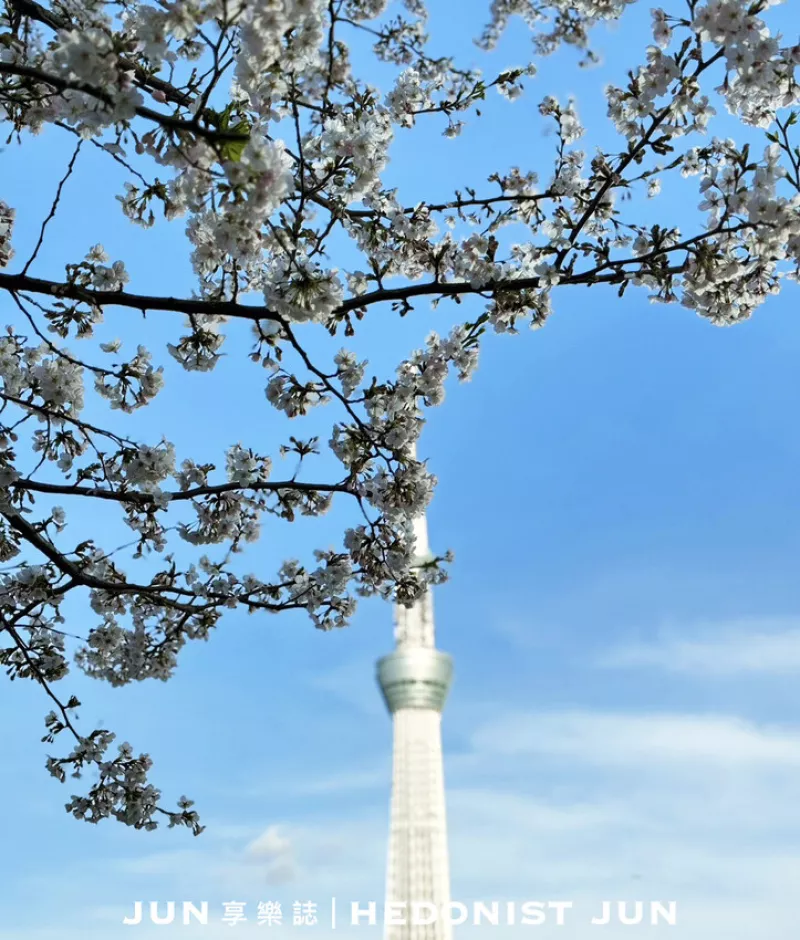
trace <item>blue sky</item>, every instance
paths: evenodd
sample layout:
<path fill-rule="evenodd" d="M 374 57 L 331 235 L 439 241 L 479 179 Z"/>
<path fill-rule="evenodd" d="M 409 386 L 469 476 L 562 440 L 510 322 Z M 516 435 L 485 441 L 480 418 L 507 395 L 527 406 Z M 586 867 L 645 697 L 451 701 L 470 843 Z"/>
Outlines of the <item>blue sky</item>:
<path fill-rule="evenodd" d="M 571 290 L 554 294 L 554 314 L 542 331 L 488 340 L 473 382 L 449 388 L 446 404 L 431 412 L 420 449 L 441 481 L 428 516 L 434 547 L 456 552 L 449 583 L 435 592 L 438 643 L 455 657 L 456 679 L 443 721 L 454 898 L 573 898 L 581 911 L 600 898 L 677 899 L 680 913 L 675 939 L 789 940 L 798 930 L 793 894 L 799 877 L 800 713 L 796 693 L 800 662 L 800 529 L 796 288 L 789 286 L 744 325 L 718 330 L 679 306 L 652 306 L 642 291 Z M 46 776 L 42 719 L 50 707 L 33 685 L 0 683 L 0 795 L 6 807 L 0 868 L 0 940 L 116 940 L 129 934 L 120 923 L 135 899 L 185 899 L 249 902 L 251 922 L 234 929 L 253 934 L 255 902 L 309 900 L 382 898 L 388 814 L 391 727 L 374 681 L 374 660 L 392 647 L 391 609 L 370 600 L 348 630 L 322 635 L 301 617 L 255 618 L 232 612 L 209 641 L 184 650 L 175 679 L 114 690 L 75 674 L 63 683 L 84 702 L 81 718 L 87 730 L 101 722 L 155 758 L 154 778 L 169 803 L 184 792 L 195 799 L 209 830 L 194 841 L 186 832 L 137 833 L 111 822 L 93 828 L 68 818 L 62 809 L 72 790 Z M 598 34 L 607 65 L 579 72 L 569 51 L 543 63 L 524 100 L 512 106 L 494 97 L 459 141 L 445 141 L 438 126 L 398 135 L 388 179 L 412 201 L 439 198 L 516 164 L 548 174 L 554 149 L 535 107 L 545 94 L 576 92 L 590 147 L 615 141 L 604 119 L 601 86 L 636 63 L 650 13 L 636 6 L 620 27 Z M 288 428 L 265 408 L 262 371 L 240 366 L 250 339 L 233 331 L 228 358 L 213 376 L 185 376 L 168 367 L 168 386 L 152 408 L 125 420 L 133 435 L 173 438 L 180 454 L 212 459 L 237 439 L 274 453 L 288 434 L 326 426 L 326 413 Z M 114 164 L 86 147 L 33 273 L 54 277 L 98 240 L 129 264 L 132 290 L 181 294 L 192 289 L 181 221 L 141 233 L 111 203 L 123 184 Z M 72 144 L 63 133 L 48 133 L 2 153 L 3 198 L 19 208 L 16 251 L 26 259 Z M 435 328 L 443 331 L 462 312 L 444 304 L 434 313 L 422 306 L 399 325 L 388 311 L 372 311 L 357 342 L 380 376 Z M 244 567 L 269 573 L 285 558 L 334 542 L 349 517 L 343 506 L 324 519 L 265 528 Z M 159 355 L 181 323 L 114 310 L 98 336 L 144 342 Z M 692 224 L 698 181 L 677 179 L 653 203 L 632 202 L 637 218 Z M 457 24 L 440 1 L 432 25 L 477 61 L 467 42 L 483 23 L 484 3 L 467 3 Z M 66 534 L 77 542 L 87 532 L 125 541 L 112 513 L 75 511 Z M 524 61 L 528 39 L 517 28 L 484 68 Z M 581 940 L 594 934 L 579 915 L 571 926 L 539 934 Z M 67 628 L 83 634 L 92 626 L 84 607 L 74 604 Z M 213 939 L 239 935 L 220 924 L 181 932 Z M 715 130 L 728 135 L 736 126 L 723 115 Z M 132 935 L 148 940 L 164 934 L 144 927 Z M 308 335 L 315 350 L 328 349 L 322 337 Z"/>

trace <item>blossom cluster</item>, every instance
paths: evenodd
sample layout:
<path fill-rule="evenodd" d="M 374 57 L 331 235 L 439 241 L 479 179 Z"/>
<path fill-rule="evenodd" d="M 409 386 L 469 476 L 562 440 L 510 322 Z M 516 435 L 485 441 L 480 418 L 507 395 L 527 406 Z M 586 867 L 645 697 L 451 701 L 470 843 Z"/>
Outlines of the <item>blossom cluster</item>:
<path fill-rule="evenodd" d="M 11 239 L 15 215 L 15 211 L 0 199 L 0 268 L 7 267 L 13 257 L 14 253 L 11 243 Z"/>

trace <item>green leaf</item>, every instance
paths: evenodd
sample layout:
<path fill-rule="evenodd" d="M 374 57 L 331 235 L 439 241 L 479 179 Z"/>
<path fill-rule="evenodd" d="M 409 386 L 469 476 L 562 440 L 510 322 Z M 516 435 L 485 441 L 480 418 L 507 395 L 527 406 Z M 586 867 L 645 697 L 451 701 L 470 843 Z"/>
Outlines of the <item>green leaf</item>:
<path fill-rule="evenodd" d="M 227 140 L 223 142 L 220 149 L 222 161 L 238 162 L 240 161 L 244 150 L 248 142 L 251 126 L 248 121 L 243 119 L 232 127 L 221 128 L 228 132 L 242 135 L 242 140 Z M 224 123 L 228 124 L 229 118 L 226 118 Z"/>
<path fill-rule="evenodd" d="M 226 106 L 224 111 L 219 114 L 219 126 L 220 130 L 225 131 L 229 130 L 229 125 L 234 106 L 232 102 Z"/>

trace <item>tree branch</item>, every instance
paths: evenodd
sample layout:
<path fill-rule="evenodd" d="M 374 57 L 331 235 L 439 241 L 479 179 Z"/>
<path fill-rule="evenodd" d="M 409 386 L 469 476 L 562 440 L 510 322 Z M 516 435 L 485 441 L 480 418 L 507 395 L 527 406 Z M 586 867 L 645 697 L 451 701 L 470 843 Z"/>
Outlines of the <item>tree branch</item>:
<path fill-rule="evenodd" d="M 163 494 L 172 502 L 183 501 L 205 496 L 212 496 L 238 492 L 278 492 L 286 490 L 293 490 L 312 493 L 316 492 L 343 493 L 356 496 L 355 491 L 347 483 L 331 484 L 304 483 L 292 480 L 275 482 L 257 482 L 249 484 L 229 483 L 196 487 L 183 491 L 170 491 Z M 61 485 L 25 479 L 19 479 L 10 484 L 11 488 L 54 495 L 72 495 L 119 502 L 149 505 L 154 503 L 155 499 L 151 494 L 134 491 L 118 491 L 78 485 Z"/>

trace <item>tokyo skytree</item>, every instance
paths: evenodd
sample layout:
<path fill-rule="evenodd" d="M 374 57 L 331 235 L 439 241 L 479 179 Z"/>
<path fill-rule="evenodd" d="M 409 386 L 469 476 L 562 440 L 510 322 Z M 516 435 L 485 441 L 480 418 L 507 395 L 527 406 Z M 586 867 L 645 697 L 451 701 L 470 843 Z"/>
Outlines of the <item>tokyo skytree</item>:
<path fill-rule="evenodd" d="M 384 940 L 451 940 L 452 930 L 447 917 L 439 917 L 434 924 L 413 923 L 429 917 L 412 918 L 411 905 L 415 902 L 429 902 L 441 913 L 450 901 L 450 883 L 441 734 L 441 715 L 451 681 L 453 668 L 451 658 L 435 648 L 432 593 L 430 589 L 410 608 L 395 606 L 395 651 L 379 660 L 377 666 L 378 681 L 393 721 L 393 767 L 386 891 L 386 903 L 405 903 L 399 913 L 404 925 L 385 924 Z M 416 551 L 418 563 L 430 558 L 426 520 L 423 516 L 415 520 Z"/>

